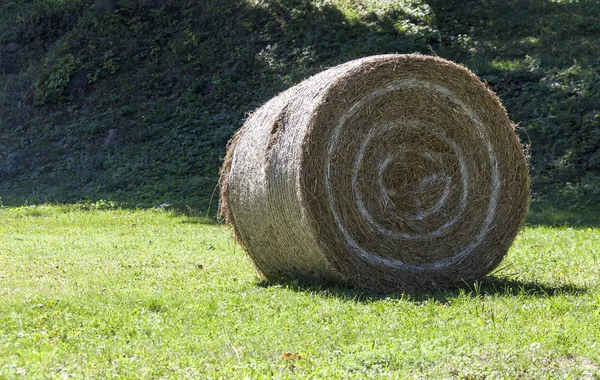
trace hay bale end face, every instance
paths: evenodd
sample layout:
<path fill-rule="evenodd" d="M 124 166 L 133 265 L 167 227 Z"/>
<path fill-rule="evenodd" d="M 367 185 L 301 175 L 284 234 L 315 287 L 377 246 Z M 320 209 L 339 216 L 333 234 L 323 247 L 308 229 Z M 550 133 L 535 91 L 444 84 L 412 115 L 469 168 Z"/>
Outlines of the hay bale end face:
<path fill-rule="evenodd" d="M 500 263 L 523 223 L 529 207 L 529 178 L 526 157 L 512 124 L 498 98 L 468 69 L 440 58 L 420 55 L 382 55 L 355 60 L 317 74 L 273 98 L 252 114 L 230 142 L 221 174 L 221 210 L 260 272 L 269 278 L 284 276 L 307 279 L 343 281 L 374 290 L 401 291 L 456 284 L 481 279 Z"/>

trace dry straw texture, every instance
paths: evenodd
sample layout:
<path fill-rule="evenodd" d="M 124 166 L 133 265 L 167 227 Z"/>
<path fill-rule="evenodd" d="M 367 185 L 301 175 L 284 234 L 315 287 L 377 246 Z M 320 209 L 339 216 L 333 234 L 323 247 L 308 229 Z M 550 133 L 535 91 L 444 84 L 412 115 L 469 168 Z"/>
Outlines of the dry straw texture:
<path fill-rule="evenodd" d="M 402 291 L 449 285 L 482 278 L 499 264 L 522 225 L 529 207 L 529 180 L 526 156 L 506 112 L 498 98 L 468 69 L 439 58 L 420 55 L 380 55 L 352 61 L 317 74 L 275 97 L 253 113 L 231 141 L 221 173 L 221 209 L 258 269 L 267 277 L 291 276 L 306 279 L 344 281 L 375 290 Z"/>

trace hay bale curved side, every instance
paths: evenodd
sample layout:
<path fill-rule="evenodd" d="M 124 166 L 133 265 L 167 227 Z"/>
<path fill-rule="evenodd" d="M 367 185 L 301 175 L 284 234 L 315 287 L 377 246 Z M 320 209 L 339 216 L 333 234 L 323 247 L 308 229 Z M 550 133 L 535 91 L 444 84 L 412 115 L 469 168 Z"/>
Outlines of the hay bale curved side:
<path fill-rule="evenodd" d="M 347 281 L 368 288 L 382 290 L 405 290 L 479 279 L 499 264 L 522 225 L 529 206 L 529 179 L 526 158 L 512 124 L 498 98 L 466 68 L 438 58 L 419 55 L 383 55 L 356 60 L 322 72 L 278 95 L 251 115 L 229 146 L 221 177 L 221 207 L 256 266 L 266 277 L 287 276 Z"/>

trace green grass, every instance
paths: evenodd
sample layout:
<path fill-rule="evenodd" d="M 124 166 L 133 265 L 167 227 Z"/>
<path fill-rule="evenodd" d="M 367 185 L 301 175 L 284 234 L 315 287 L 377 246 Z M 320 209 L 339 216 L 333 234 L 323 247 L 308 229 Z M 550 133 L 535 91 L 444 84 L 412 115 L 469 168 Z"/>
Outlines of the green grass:
<path fill-rule="evenodd" d="M 525 227 L 494 277 L 480 284 L 467 284 L 462 288 L 401 295 L 372 294 L 349 288 L 319 286 L 288 280 L 269 282 L 260 279 L 242 250 L 233 243 L 230 229 L 209 220 L 163 208 L 140 210 L 119 208 L 109 202 L 72 205 L 49 205 L 0 208 L 0 378 L 122 377 L 127 378 L 358 378 L 599 378 L 600 370 L 600 229 L 592 225 L 578 228 L 538 226 Z M 299 353 L 300 359 L 282 358 L 283 352 Z"/>

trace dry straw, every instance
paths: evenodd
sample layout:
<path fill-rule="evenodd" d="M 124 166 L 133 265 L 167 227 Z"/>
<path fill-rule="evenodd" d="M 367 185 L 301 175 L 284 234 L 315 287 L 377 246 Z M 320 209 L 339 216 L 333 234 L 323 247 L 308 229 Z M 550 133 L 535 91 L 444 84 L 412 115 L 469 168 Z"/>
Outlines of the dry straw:
<path fill-rule="evenodd" d="M 221 173 L 221 211 L 233 226 L 237 238 L 249 253 L 259 271 L 269 278 L 288 276 L 306 279 L 344 281 L 375 290 L 400 291 L 455 284 L 481 279 L 499 264 L 522 225 L 529 207 L 529 181 L 527 160 L 514 128 L 497 96 L 466 68 L 439 58 L 420 55 L 382 55 L 355 60 L 315 75 L 273 98 L 252 114 L 230 142 Z"/>

